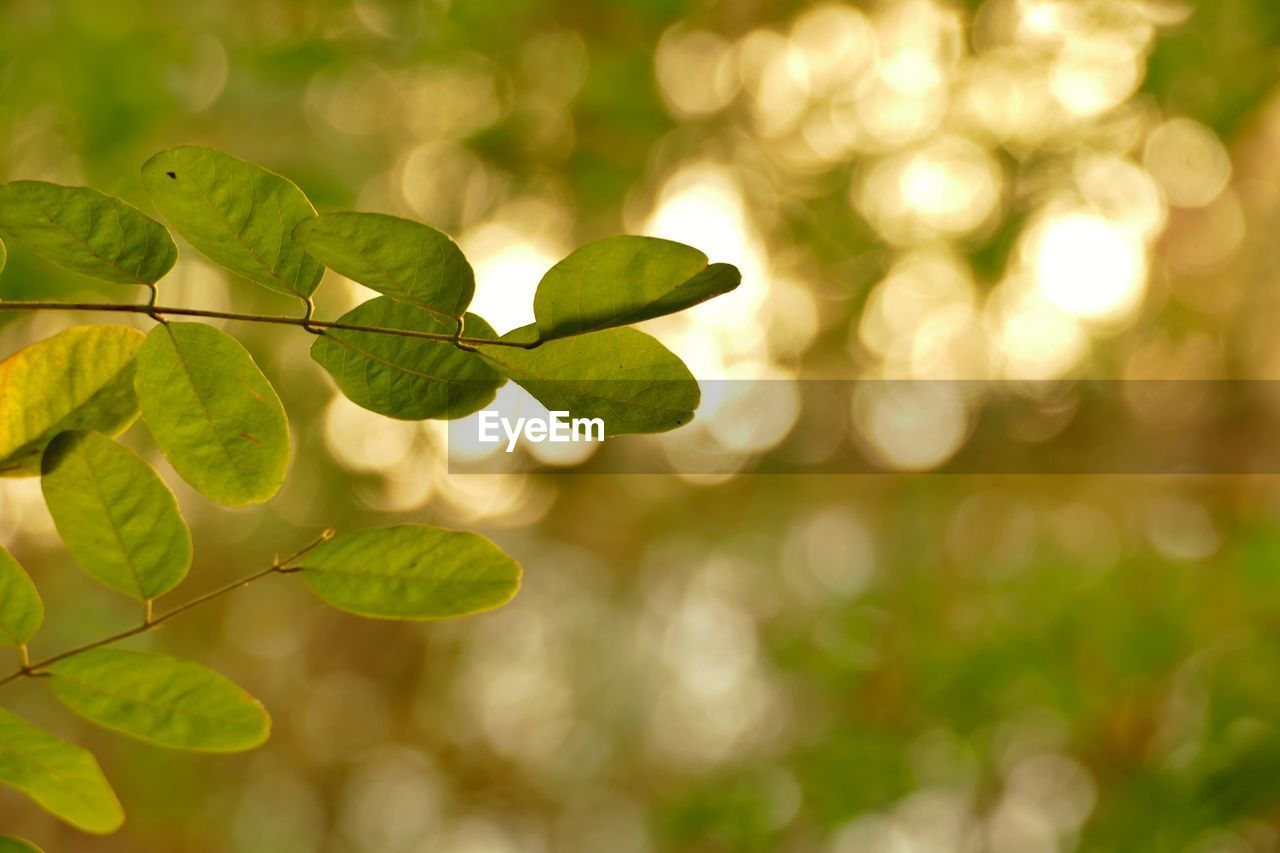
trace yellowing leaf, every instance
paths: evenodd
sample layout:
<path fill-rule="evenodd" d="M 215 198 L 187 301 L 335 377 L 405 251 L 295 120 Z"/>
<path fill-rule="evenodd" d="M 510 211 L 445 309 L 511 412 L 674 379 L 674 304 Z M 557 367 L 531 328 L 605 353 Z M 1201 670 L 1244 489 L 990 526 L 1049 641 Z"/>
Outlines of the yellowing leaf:
<path fill-rule="evenodd" d="M 133 390 L 134 357 L 145 336 L 133 329 L 116 326 L 82 326 L 69 329 L 21 350 L 0 363 L 0 476 L 31 476 L 39 473 L 40 458 L 48 442 L 60 432 L 76 429 L 92 429 L 112 436 L 121 433 L 139 414 Z"/>

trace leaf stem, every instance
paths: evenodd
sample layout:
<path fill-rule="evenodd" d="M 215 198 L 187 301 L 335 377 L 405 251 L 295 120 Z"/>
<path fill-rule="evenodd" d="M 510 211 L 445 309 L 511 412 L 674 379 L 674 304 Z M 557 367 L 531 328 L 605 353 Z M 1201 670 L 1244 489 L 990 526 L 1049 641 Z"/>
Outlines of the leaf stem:
<path fill-rule="evenodd" d="M 244 322 L 295 326 L 312 331 L 325 329 L 362 332 L 416 338 L 460 344 L 484 345 L 530 349 L 537 347 L 540 342 L 526 343 L 460 336 L 455 334 L 426 332 L 311 319 L 309 314 L 302 318 L 271 315 L 249 314 L 190 308 L 158 306 L 153 304 L 89 303 L 72 303 L 41 301 L 0 301 L 0 311 L 85 311 L 142 314 L 147 315 L 160 322 L 164 322 L 164 316 L 187 316 L 230 320 Z"/>
<path fill-rule="evenodd" d="M 331 527 L 325 530 L 315 539 L 302 548 L 282 560 L 277 556 L 267 568 L 195 597 L 178 606 L 127 630 L 64 651 L 34 663 L 30 663 L 25 646 L 19 647 L 23 665 L 16 671 L 0 680 L 0 687 L 24 677 L 43 676 L 43 670 L 56 663 L 84 652 L 112 644 L 134 636 L 154 630 L 167 621 L 187 611 L 274 574 L 286 574 L 300 570 L 293 564 L 324 542 L 332 538 L 335 532 Z"/>

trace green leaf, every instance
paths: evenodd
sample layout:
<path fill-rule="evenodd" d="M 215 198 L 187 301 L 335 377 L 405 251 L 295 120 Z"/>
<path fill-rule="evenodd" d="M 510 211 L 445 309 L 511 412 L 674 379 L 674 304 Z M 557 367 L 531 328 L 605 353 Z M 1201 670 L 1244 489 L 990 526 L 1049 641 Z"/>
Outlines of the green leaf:
<path fill-rule="evenodd" d="M 708 265 L 706 256 L 698 250 L 676 242 L 649 237 L 619 236 L 584 245 L 551 268 L 540 282 L 533 302 L 539 338 L 547 340 L 633 323 L 683 310 L 736 288 L 740 282 L 740 272 L 730 264 Z"/>
<path fill-rule="evenodd" d="M 301 221 L 315 216 L 315 210 L 301 190 L 286 178 L 218 150 L 186 145 L 160 152 L 143 164 L 142 177 L 145 188 L 164 217 L 191 245 L 211 260 L 244 277 L 277 292 L 308 298 L 317 287 L 325 269 L 292 239 L 293 228 Z"/>
<path fill-rule="evenodd" d="M 116 830 L 123 823 L 124 815 L 120 804 L 92 754 L 82 748 L 49 734 L 8 711 L 0 708 L 0 782 L 18 789 L 56 817 L 86 832 L 104 834 Z"/>
<path fill-rule="evenodd" d="M 92 577 L 112 588 L 143 601 L 154 598 L 174 588 L 186 576 L 192 561 L 192 539 L 174 496 L 153 468 L 135 452 L 97 432 L 75 431 L 61 434 L 48 446 L 42 462 L 42 491 L 57 529 L 73 556 Z"/>
<path fill-rule="evenodd" d="M 407 420 L 462 417 L 488 405 L 505 379 L 480 357 L 449 342 L 376 333 L 328 329 L 312 345 L 311 356 L 331 374 L 344 394 L 359 406 L 390 417 Z M 378 297 L 363 304 L 340 318 L 343 323 L 452 335 L 457 331 L 453 320 L 393 301 L 387 297 Z M 469 314 L 465 318 L 467 332 L 480 337 L 497 336 L 482 318 Z"/>
<path fill-rule="evenodd" d="M 305 582 L 318 597 L 340 609 L 369 617 L 422 620 L 452 617 L 493 609 L 509 602 L 520 586 L 521 566 L 489 540 L 473 533 L 451 531 L 433 527 L 408 525 L 342 534 L 310 551 L 299 563 Z"/>
<path fill-rule="evenodd" d="M 663 432 L 690 422 L 701 398 L 699 385 L 682 361 L 653 337 L 634 329 L 621 327 L 543 343 L 532 349 L 479 344 L 478 351 L 508 377 L 519 384 L 551 411 L 568 411 L 573 417 L 602 418 L 606 435 Z M 528 344 L 537 338 L 536 326 L 529 325 L 503 335 L 502 340 Z"/>
<path fill-rule="evenodd" d="M 31 476 L 39 473 L 40 459 L 47 443 L 60 432 L 73 429 L 92 429 L 112 436 L 124 431 L 137 417 L 138 409 L 133 390 L 134 357 L 145 336 L 133 329 L 116 326 L 82 326 L 68 329 L 50 338 L 27 347 L 0 362 L 0 464 L 0 476 Z"/>
<path fill-rule="evenodd" d="M 236 339 L 210 326 L 190 323 L 171 323 L 152 329 L 139 352 L 135 387 L 143 418 L 155 440 L 178 474 L 208 498 L 233 507 L 269 501 L 283 484 L 289 462 L 290 440 L 286 415 L 277 394 L 245 348 Z"/>
<path fill-rule="evenodd" d="M 10 836 L 0 836 L 0 853 L 43 853 L 42 849 L 31 843 L 25 840 Z"/>
<path fill-rule="evenodd" d="M 444 234 L 421 223 L 383 214 L 347 212 L 327 214 L 299 223 L 293 233 L 294 237 L 310 254 L 335 271 L 396 300 L 454 320 L 453 330 L 473 296 L 475 284 L 473 271 L 457 245 Z"/>
<path fill-rule="evenodd" d="M 177 248 L 167 229 L 129 204 L 86 187 L 72 187 L 37 181 L 18 181 L 0 186 L 0 228 L 44 259 L 71 271 L 107 281 L 128 284 L 154 283 L 168 273 L 177 260 Z"/>
<path fill-rule="evenodd" d="M 101 726 L 165 747 L 208 752 L 235 752 L 251 749 L 263 743 L 270 734 L 270 718 L 261 704 L 224 676 L 202 665 L 162 655 L 104 648 L 82 652 L 52 665 L 48 670 L 54 694 L 73 711 Z"/>
<path fill-rule="evenodd" d="M 2 240 L 0 240 L 0 270 L 2 272 L 7 262 L 7 250 Z"/>
<path fill-rule="evenodd" d="M 30 577 L 4 547 L 0 545 L 0 644 L 17 647 L 25 645 L 38 630 L 43 620 L 43 604 L 36 588 Z"/>

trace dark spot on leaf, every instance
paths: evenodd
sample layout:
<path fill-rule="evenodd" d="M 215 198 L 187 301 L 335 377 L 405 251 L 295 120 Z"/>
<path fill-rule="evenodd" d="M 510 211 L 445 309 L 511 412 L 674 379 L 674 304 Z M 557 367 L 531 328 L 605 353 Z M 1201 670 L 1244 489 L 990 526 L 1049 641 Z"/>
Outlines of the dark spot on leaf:
<path fill-rule="evenodd" d="M 176 173 L 172 171 L 170 171 L 166 172 L 166 174 L 169 178 L 177 180 L 176 179 Z"/>
<path fill-rule="evenodd" d="M 240 437 L 248 441 L 255 443 L 260 443 L 258 438 L 251 434 L 244 432 L 240 432 Z"/>

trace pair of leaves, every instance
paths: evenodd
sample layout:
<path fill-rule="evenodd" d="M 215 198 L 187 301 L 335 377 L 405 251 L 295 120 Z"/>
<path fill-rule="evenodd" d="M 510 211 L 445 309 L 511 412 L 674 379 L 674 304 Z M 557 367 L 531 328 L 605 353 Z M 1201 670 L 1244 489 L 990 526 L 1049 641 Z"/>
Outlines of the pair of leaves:
<path fill-rule="evenodd" d="M 0 475 L 29 476 L 40 472 L 40 459 L 50 441 L 61 432 L 88 429 L 114 436 L 129 426 L 140 411 L 158 445 L 181 476 L 209 498 L 234 507 L 267 501 L 280 489 L 288 467 L 290 444 L 287 421 L 277 394 L 245 348 L 231 336 L 203 324 L 175 323 L 155 327 L 148 336 L 124 327 L 75 327 L 24 349 L 0 363 Z"/>
<path fill-rule="evenodd" d="M 316 214 L 303 193 L 287 179 L 222 152 L 189 145 L 159 153 L 142 167 L 143 184 L 157 207 L 199 251 L 248 279 L 279 292 L 308 299 L 320 282 L 324 268 L 289 237 L 295 224 Z M 0 186 L 0 228 L 47 260 L 72 271 L 107 281 L 129 284 L 154 284 L 172 268 L 178 253 L 172 238 L 162 225 L 121 200 L 84 187 L 70 187 L 35 181 L 19 181 Z"/>
<path fill-rule="evenodd" d="M 203 666 L 160 655 L 109 649 L 95 649 L 71 656 L 50 666 L 47 671 L 54 695 L 69 708 L 93 723 L 161 746 L 207 752 L 233 752 L 254 748 L 267 739 L 271 721 L 262 705 L 224 677 Z M 0 782 L 22 791 L 54 815 L 86 832 L 111 833 L 123 823 L 123 809 L 91 753 L 44 731 L 0 708 Z"/>

